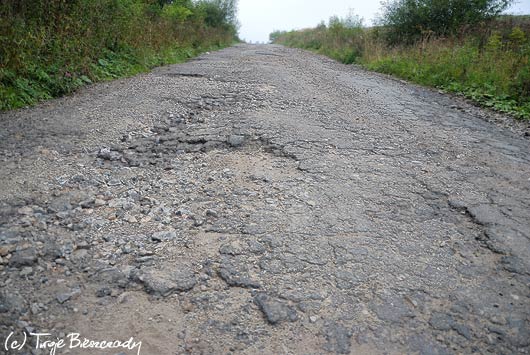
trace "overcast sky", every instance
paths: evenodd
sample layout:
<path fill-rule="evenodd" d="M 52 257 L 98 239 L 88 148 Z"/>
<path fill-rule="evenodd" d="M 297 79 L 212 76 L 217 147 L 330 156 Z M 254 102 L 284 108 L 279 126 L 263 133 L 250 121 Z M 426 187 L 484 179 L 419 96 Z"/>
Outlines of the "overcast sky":
<path fill-rule="evenodd" d="M 332 14 L 342 17 L 347 15 L 351 9 L 365 20 L 364 24 L 371 24 L 380 8 L 379 0 L 239 0 L 239 12 L 238 17 L 241 24 L 240 33 L 241 39 L 251 42 L 267 42 L 272 31 L 277 30 L 287 30 L 313 27 L 323 20 L 327 21 Z M 520 14 L 530 14 L 530 0 L 519 0 L 508 12 Z"/>

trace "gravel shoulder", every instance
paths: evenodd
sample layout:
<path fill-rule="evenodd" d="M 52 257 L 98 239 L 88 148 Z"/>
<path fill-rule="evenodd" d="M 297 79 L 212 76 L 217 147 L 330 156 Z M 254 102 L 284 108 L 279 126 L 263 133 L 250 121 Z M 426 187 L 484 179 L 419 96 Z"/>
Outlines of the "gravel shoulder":
<path fill-rule="evenodd" d="M 528 125 L 476 108 L 462 100 L 303 51 L 272 45 L 237 45 L 218 52 L 205 54 L 187 63 L 158 68 L 148 74 L 89 87 L 72 96 L 53 100 L 33 108 L 0 114 L 0 341 L 12 332 L 48 332 L 59 338 L 74 331 L 91 340 L 141 339 L 143 354 L 393 354 L 528 353 L 530 349 L 530 145 Z M 94 354 L 76 348 L 75 354 Z"/>

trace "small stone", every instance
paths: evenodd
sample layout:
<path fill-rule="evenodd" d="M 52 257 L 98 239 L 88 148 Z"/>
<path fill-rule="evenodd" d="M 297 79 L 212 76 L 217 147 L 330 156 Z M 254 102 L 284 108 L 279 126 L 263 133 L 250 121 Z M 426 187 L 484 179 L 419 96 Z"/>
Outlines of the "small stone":
<path fill-rule="evenodd" d="M 232 147 L 237 147 L 242 146 L 245 140 L 245 136 L 241 135 L 229 135 L 227 139 L 227 143 Z"/>
<path fill-rule="evenodd" d="M 214 210 L 210 209 L 207 209 L 205 213 L 207 217 L 217 218 L 218 217 L 218 213 Z"/>
<path fill-rule="evenodd" d="M 265 253 L 266 249 L 261 243 L 254 240 L 252 240 L 248 242 L 248 251 L 255 254 L 261 254 Z"/>
<path fill-rule="evenodd" d="M 138 255 L 141 256 L 153 256 L 154 254 L 154 252 L 150 250 L 142 249 L 141 248 L 138 252 Z"/>
<path fill-rule="evenodd" d="M 106 201 L 101 199 L 96 198 L 94 201 L 94 206 L 96 207 L 100 207 L 106 205 Z"/>
<path fill-rule="evenodd" d="M 256 303 L 265 316 L 267 320 L 270 324 L 277 324 L 284 321 L 288 321 L 295 322 L 298 318 L 297 313 L 295 309 L 284 302 L 273 298 L 264 293 L 259 293 L 254 299 Z"/>
<path fill-rule="evenodd" d="M 92 198 L 91 198 L 84 200 L 78 203 L 81 208 L 87 209 L 92 207 L 93 205 L 94 207 L 94 201 L 96 201 Z"/>
<path fill-rule="evenodd" d="M 132 223 L 137 223 L 138 221 L 136 217 L 134 216 L 128 215 L 125 219 L 127 222 Z"/>
<path fill-rule="evenodd" d="M 57 301 L 61 304 L 66 302 L 67 301 L 80 294 L 81 293 L 80 289 L 77 288 L 68 292 L 58 294 L 56 297 Z"/>
<path fill-rule="evenodd" d="M 0 256 L 4 257 L 11 253 L 11 252 L 14 248 L 13 246 L 9 245 L 3 245 L 5 246 L 0 246 Z"/>
<path fill-rule="evenodd" d="M 176 233 L 173 229 L 173 231 L 164 231 L 156 232 L 151 235 L 151 240 L 157 242 L 159 242 L 167 240 L 171 240 L 176 238 Z"/>
<path fill-rule="evenodd" d="M 171 272 L 160 270 L 149 270 L 143 274 L 139 275 L 138 280 L 144 284 L 145 288 L 149 293 L 153 293 L 165 297 L 177 291 L 182 292 L 191 290 L 197 284 L 195 276 L 192 270 L 187 268 L 182 268 L 179 270 Z"/>
<path fill-rule="evenodd" d="M 117 208 L 122 207 L 125 202 L 126 202 L 125 199 L 119 198 L 115 198 L 117 199 L 113 199 L 109 201 L 108 202 L 108 206 L 112 208 Z"/>
<path fill-rule="evenodd" d="M 19 208 L 17 212 L 22 215 L 24 215 L 28 216 L 33 215 L 33 210 L 32 208 L 28 206 L 24 206 L 24 207 Z"/>
<path fill-rule="evenodd" d="M 66 214 L 67 217 L 69 213 L 72 209 L 73 208 L 69 200 L 62 198 L 59 199 L 53 200 L 49 203 L 48 208 L 52 211 L 56 213 L 62 212 Z"/>
<path fill-rule="evenodd" d="M 70 293 L 63 293 L 58 295 L 57 294 L 56 298 L 59 303 L 62 304 L 67 301 L 72 297 L 72 294 Z"/>
<path fill-rule="evenodd" d="M 253 279 L 249 276 L 248 271 L 243 267 L 236 266 L 230 263 L 226 263 L 221 266 L 218 272 L 219 276 L 230 286 L 236 287 L 251 288 L 260 288 L 261 286 L 259 282 Z"/>
<path fill-rule="evenodd" d="M 181 302 L 181 307 L 184 312 L 188 313 L 192 311 L 194 307 L 193 303 L 191 302 L 187 299 L 186 299 Z"/>
<path fill-rule="evenodd" d="M 318 318 L 318 316 L 313 316 L 315 315 L 311 316 L 310 315 L 309 319 L 311 323 L 313 323 L 317 322 Z"/>
<path fill-rule="evenodd" d="M 115 151 L 113 151 L 109 148 L 101 148 L 97 156 L 102 159 L 104 160 L 115 161 L 119 160 L 122 158 L 122 154 L 119 153 Z"/>
<path fill-rule="evenodd" d="M 176 210 L 175 213 L 177 216 L 188 217 L 189 217 L 193 216 L 192 212 L 189 210 L 185 208 L 180 208 Z"/>
<path fill-rule="evenodd" d="M 87 257 L 89 257 L 89 254 L 87 249 L 76 249 L 72 254 L 70 258 L 71 261 L 77 264 L 81 264 L 86 261 Z"/>
<path fill-rule="evenodd" d="M 76 244 L 76 249 L 90 249 L 90 244 L 88 242 L 84 241 L 81 241 Z"/>
<path fill-rule="evenodd" d="M 30 307 L 31 313 L 35 315 L 39 313 L 41 308 L 37 303 L 32 303 Z"/>
<path fill-rule="evenodd" d="M 105 287 L 98 289 L 96 292 L 96 297 L 101 298 L 101 297 L 110 296 L 112 292 L 110 288 L 106 287 Z"/>
<path fill-rule="evenodd" d="M 113 178 L 111 179 L 107 182 L 108 187 L 109 186 L 117 186 L 122 185 L 122 183 L 119 179 Z"/>
<path fill-rule="evenodd" d="M 35 248 L 29 248 L 17 251 L 13 253 L 9 262 L 9 266 L 14 267 L 31 266 L 37 262 L 37 253 Z"/>
<path fill-rule="evenodd" d="M 229 243 L 225 244 L 222 244 L 219 249 L 219 253 L 221 254 L 228 255 L 232 255 L 234 256 L 243 254 L 243 250 L 241 245 L 236 241 L 234 242 Z"/>
<path fill-rule="evenodd" d="M 125 292 L 121 294 L 117 297 L 117 303 L 121 304 L 126 303 L 129 301 L 129 293 Z"/>
<path fill-rule="evenodd" d="M 27 276 L 31 275 L 33 272 L 33 268 L 28 266 L 27 266 L 23 268 L 20 273 L 20 276 L 24 277 Z"/>
<path fill-rule="evenodd" d="M 227 169 L 223 169 L 223 176 L 227 178 L 230 178 L 234 176 L 234 174 L 230 169 L 226 168 Z"/>

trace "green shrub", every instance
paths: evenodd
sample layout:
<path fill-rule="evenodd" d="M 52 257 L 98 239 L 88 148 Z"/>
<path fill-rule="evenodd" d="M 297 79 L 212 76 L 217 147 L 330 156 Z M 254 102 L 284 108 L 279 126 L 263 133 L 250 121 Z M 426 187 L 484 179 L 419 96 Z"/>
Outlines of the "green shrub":
<path fill-rule="evenodd" d="M 275 43 L 312 50 L 329 56 L 346 64 L 355 63 L 360 64 L 371 70 L 394 75 L 421 84 L 440 88 L 451 92 L 460 93 L 482 105 L 523 118 L 530 118 L 530 25 L 530 18 L 522 20 L 518 17 L 513 19 L 505 17 L 491 25 L 494 30 L 488 34 L 479 31 L 471 32 L 464 36 L 438 37 L 425 38 L 412 44 L 406 43 L 389 46 L 381 32 L 384 28 L 379 27 L 364 29 L 358 27 L 348 28 L 334 18 L 329 25 L 300 31 L 276 32 L 271 37 Z M 483 38 L 486 38 L 485 44 L 481 45 Z"/>
<path fill-rule="evenodd" d="M 277 31 L 270 34 L 269 39 L 274 43 L 281 43 L 289 46 L 312 50 L 331 57 L 342 62 L 350 64 L 355 62 L 363 54 L 363 36 L 362 19 L 351 13 L 343 19 L 335 16 L 330 18 L 327 25 L 324 23 L 319 24 L 316 28 L 298 31 L 284 32 Z"/>
<path fill-rule="evenodd" d="M 511 4 L 514 0 L 387 0 L 383 5 L 383 12 L 380 21 L 382 25 L 389 27 L 386 36 L 390 44 L 411 43 L 431 33 L 437 36 L 455 35 L 461 30 L 495 18 Z"/>
<path fill-rule="evenodd" d="M 216 0 L 195 2 L 191 0 L 3 0 L 0 4 L 0 109 L 4 110 L 29 105 L 41 100 L 66 94 L 87 83 L 135 74 L 157 65 L 172 63 L 186 59 L 192 54 L 215 47 L 228 45 L 236 39 L 235 0 Z M 216 10 L 215 22 L 211 17 Z"/>

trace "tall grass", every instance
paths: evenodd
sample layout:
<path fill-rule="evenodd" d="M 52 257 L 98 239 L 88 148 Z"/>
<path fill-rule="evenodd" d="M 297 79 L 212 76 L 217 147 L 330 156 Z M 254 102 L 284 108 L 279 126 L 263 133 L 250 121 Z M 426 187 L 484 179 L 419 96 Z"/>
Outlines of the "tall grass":
<path fill-rule="evenodd" d="M 476 28 L 448 38 L 435 37 L 428 33 L 420 40 L 411 45 L 388 46 L 382 39 L 385 29 L 377 27 L 368 29 L 359 27 L 353 29 L 344 27 L 339 36 L 328 26 L 322 26 L 312 29 L 272 34 L 274 42 L 290 46 L 312 50 L 329 56 L 345 63 L 356 63 L 362 65 L 368 69 L 394 75 L 421 84 L 436 87 L 451 92 L 460 93 L 482 105 L 523 118 L 530 119 L 530 19 L 523 17 L 502 17 L 487 28 Z"/>
<path fill-rule="evenodd" d="M 41 100 L 62 95 L 70 92 L 87 83 L 135 74 L 146 70 L 154 66 L 182 61 L 202 51 L 231 44 L 235 40 L 236 32 L 234 26 L 220 7 L 221 2 L 181 0 L 171 2 L 160 0 L 3 0 L 0 4 L 0 109 L 5 110 L 29 105 Z"/>

